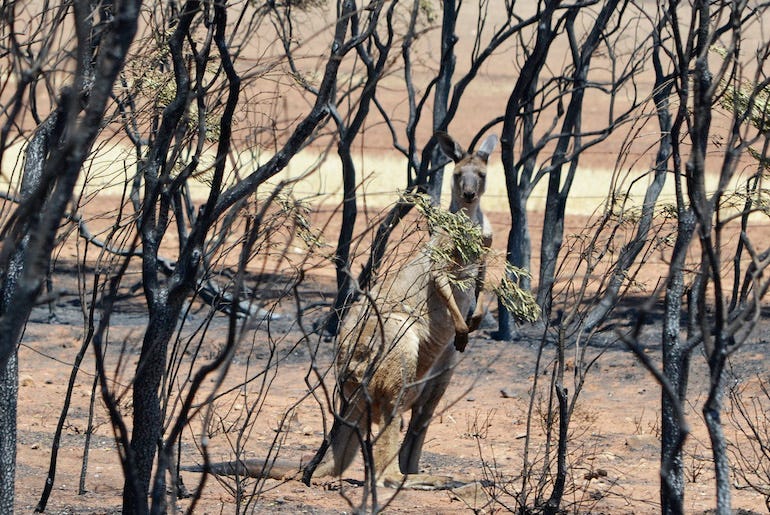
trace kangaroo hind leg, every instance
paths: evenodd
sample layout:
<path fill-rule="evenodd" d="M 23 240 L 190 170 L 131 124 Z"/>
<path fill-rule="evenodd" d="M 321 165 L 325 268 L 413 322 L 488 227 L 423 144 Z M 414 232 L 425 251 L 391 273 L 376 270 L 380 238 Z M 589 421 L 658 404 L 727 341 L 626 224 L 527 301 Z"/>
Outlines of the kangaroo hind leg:
<path fill-rule="evenodd" d="M 327 439 L 323 443 L 313 458 L 304 468 L 302 481 L 309 486 L 312 477 L 334 476 L 339 477 L 351 464 L 360 448 L 361 431 L 364 414 L 360 401 L 355 401 L 350 403 L 345 410 L 344 416 L 336 417 Z M 327 455 L 327 449 L 331 447 L 331 455 Z"/>
<path fill-rule="evenodd" d="M 378 485 L 392 488 L 422 490 L 440 490 L 452 488 L 462 485 L 449 476 L 418 473 L 403 474 L 399 466 L 399 418 L 388 414 L 387 416 L 383 415 L 381 423 L 381 428 L 376 440 L 374 448 L 374 458 Z"/>
<path fill-rule="evenodd" d="M 438 405 L 449 385 L 453 374 L 455 361 L 454 350 L 447 346 L 429 373 L 431 377 L 427 379 L 420 395 L 412 406 L 410 421 L 402 443 L 399 456 L 401 469 L 406 473 L 413 474 L 419 472 L 419 462 L 427 431 Z"/>

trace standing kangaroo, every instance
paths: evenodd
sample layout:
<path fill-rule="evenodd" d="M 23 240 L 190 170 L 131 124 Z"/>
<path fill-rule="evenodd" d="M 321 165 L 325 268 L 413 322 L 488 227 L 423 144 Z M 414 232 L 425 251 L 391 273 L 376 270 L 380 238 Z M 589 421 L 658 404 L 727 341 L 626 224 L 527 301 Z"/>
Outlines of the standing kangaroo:
<path fill-rule="evenodd" d="M 451 477 L 418 473 L 418 466 L 427 430 L 436 408 L 450 381 L 456 360 L 456 350 L 463 352 L 470 332 L 478 327 L 483 311 L 476 298 L 484 277 L 483 259 L 464 264 L 457 254 L 451 262 L 439 262 L 431 257 L 430 246 L 439 244 L 447 236 L 435 235 L 420 254 L 396 273 L 391 281 L 375 286 L 370 294 L 354 303 L 340 328 L 336 361 L 340 406 L 327 441 L 309 464 L 300 466 L 304 481 L 308 484 L 313 476 L 340 476 L 355 458 L 373 423 L 378 425 L 379 431 L 372 439 L 374 472 L 378 486 L 424 489 L 448 488 L 454 484 Z M 498 141 L 495 135 L 487 137 L 475 154 L 469 154 L 447 134 L 439 132 L 435 136 L 443 152 L 455 162 L 452 183 L 450 212 L 465 212 L 472 222 L 482 228 L 483 246 L 491 246 L 491 226 L 480 208 L 480 199 L 484 192 L 487 162 Z M 298 472 L 297 468 L 256 460 L 210 464 L 208 470 L 215 473 L 281 478 Z M 403 443 L 399 448 L 400 415 L 411 408 L 411 418 Z M 332 448 L 331 456 L 323 457 L 328 446 Z M 187 470 L 202 470 L 202 467 L 188 467 Z M 472 308 L 474 313 L 465 321 Z"/>

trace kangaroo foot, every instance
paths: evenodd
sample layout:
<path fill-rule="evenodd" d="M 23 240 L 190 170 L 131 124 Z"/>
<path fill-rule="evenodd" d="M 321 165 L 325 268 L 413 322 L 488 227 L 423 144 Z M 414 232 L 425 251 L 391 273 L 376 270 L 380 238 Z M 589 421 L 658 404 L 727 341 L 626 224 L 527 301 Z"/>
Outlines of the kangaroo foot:
<path fill-rule="evenodd" d="M 419 490 L 443 490 L 455 488 L 465 485 L 466 483 L 456 480 L 449 476 L 425 474 L 408 474 L 404 475 L 400 474 L 381 478 L 378 482 L 379 485 L 390 488 L 397 488 Z"/>

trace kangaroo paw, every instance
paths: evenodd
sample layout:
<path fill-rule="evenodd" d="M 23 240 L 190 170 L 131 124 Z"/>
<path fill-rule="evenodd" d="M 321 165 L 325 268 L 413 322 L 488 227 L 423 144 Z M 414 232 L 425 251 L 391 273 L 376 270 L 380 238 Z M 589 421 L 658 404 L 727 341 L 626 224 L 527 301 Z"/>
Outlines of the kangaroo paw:
<path fill-rule="evenodd" d="M 456 332 L 455 336 L 454 345 L 456 350 L 460 352 L 464 352 L 468 342 L 468 332 Z"/>
<path fill-rule="evenodd" d="M 479 312 L 478 314 L 474 313 L 470 318 L 467 324 L 470 332 L 477 330 L 481 324 L 484 314 Z"/>

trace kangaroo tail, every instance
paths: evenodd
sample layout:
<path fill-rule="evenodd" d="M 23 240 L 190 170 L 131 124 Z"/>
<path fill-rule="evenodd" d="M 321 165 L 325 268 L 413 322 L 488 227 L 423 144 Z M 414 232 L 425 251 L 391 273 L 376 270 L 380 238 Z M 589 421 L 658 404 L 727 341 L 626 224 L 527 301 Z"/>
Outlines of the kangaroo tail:
<path fill-rule="evenodd" d="M 302 472 L 302 468 L 296 464 L 292 464 L 283 460 L 274 460 L 269 461 L 257 459 L 250 459 L 195 465 L 182 466 L 181 470 L 189 472 L 204 472 L 228 476 L 237 476 L 258 478 L 287 479 L 298 475 Z"/>

